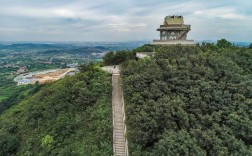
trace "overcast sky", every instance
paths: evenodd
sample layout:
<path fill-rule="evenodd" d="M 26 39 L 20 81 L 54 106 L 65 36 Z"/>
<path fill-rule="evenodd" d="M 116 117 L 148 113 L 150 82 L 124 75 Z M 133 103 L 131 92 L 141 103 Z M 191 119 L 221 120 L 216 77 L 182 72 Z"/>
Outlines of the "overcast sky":
<path fill-rule="evenodd" d="M 189 34 L 189 39 L 200 40 L 216 40 L 221 38 L 225 38 L 231 41 L 243 41 L 252 42 L 252 0 L 173 0 L 0 0 L 0 41 L 130 41 L 159 39 L 159 34 L 156 30 L 163 22 L 164 16 L 176 14 L 184 16 L 185 24 L 191 24 L 192 30 Z"/>

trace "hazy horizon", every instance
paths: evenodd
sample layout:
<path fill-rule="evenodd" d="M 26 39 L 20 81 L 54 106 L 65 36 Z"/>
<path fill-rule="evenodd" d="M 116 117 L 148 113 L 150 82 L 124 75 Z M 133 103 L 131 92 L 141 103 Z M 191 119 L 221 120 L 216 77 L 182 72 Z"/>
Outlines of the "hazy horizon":
<path fill-rule="evenodd" d="M 233 42 L 252 42 L 252 12 L 250 6 L 252 6 L 252 1 L 246 0 L 241 2 L 233 0 L 229 1 L 225 0 L 215 1 L 205 1 L 193 0 L 189 1 L 181 0 L 177 1 L 153 0 L 140 1 L 126 0 L 117 1 L 113 0 L 107 0 L 101 1 L 95 0 L 91 1 L 81 0 L 73 0 L 51 1 L 47 0 L 39 1 L 15 0 L 11 1 L 5 0 L 0 0 L 0 14 L 1 18 L 0 27 L 0 41 L 17 42 L 112 42 L 151 41 L 159 38 L 159 34 L 156 30 L 163 21 L 164 17 L 168 15 L 172 15 L 176 14 L 184 16 L 185 24 L 190 24 L 192 28 L 188 35 L 188 39 L 193 39 L 197 41 L 208 40 L 214 41 L 223 38 Z"/>

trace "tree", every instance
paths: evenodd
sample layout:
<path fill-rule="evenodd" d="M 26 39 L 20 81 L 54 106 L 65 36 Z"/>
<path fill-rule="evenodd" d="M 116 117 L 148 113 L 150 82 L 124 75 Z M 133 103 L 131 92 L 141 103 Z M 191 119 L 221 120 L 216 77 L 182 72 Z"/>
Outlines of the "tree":
<path fill-rule="evenodd" d="M 42 140 L 41 146 L 46 149 L 49 150 L 51 149 L 54 142 L 54 140 L 53 136 L 49 135 L 47 135 L 43 137 Z"/>
<path fill-rule="evenodd" d="M 227 48 L 232 46 L 232 43 L 226 40 L 226 39 L 222 39 L 217 41 L 217 46 L 220 48 Z"/>
<path fill-rule="evenodd" d="M 19 145 L 18 143 L 18 139 L 13 135 L 12 135 L 9 133 L 1 133 L 0 131 L 0 154 L 1 156 L 5 156 L 12 155 L 17 149 Z"/>
<path fill-rule="evenodd" d="M 201 147 L 197 145 L 197 142 L 195 138 L 191 138 L 190 134 L 187 132 L 183 130 L 181 131 L 176 131 L 178 132 L 171 131 L 167 131 L 163 134 L 163 138 L 154 146 L 154 149 L 152 155 L 179 155 L 188 156 L 192 155 L 201 156 L 207 155 L 205 151 L 201 149 Z"/>
<path fill-rule="evenodd" d="M 155 51 L 155 46 L 149 44 L 145 44 L 147 45 L 144 45 L 133 50 L 133 52 L 151 52 Z"/>
<path fill-rule="evenodd" d="M 252 56 L 251 52 L 247 48 L 233 47 L 231 43 L 224 39 L 218 41 L 218 45 L 203 43 L 201 47 L 171 46 L 155 46 L 156 53 L 152 59 L 141 59 L 137 61 L 131 61 L 124 63 L 121 70 L 124 93 L 129 151 L 131 155 L 207 155 L 211 156 L 220 155 L 252 155 L 251 150 L 252 140 L 250 136 L 252 132 L 250 119 L 252 118 L 251 111 L 251 106 L 252 90 L 252 83 L 251 79 L 252 73 L 251 62 Z"/>
<path fill-rule="evenodd" d="M 103 58 L 103 65 L 117 65 L 122 63 L 128 60 L 136 59 L 135 52 L 133 51 L 134 52 L 130 51 L 125 51 L 126 50 L 122 51 L 118 51 L 114 53 L 115 52 L 108 52 Z"/>
<path fill-rule="evenodd" d="M 112 139 L 111 100 L 111 77 L 105 71 L 101 70 L 98 63 L 93 64 L 80 66 L 80 72 L 74 76 L 65 78 L 49 84 L 45 84 L 37 94 L 33 95 L 33 90 L 24 90 L 24 92 L 18 92 L 22 95 L 26 93 L 27 97 L 22 100 L 14 107 L 9 108 L 8 112 L 4 113 L 0 115 L 0 156 L 15 155 L 100 155 L 112 155 L 113 152 Z"/>
<path fill-rule="evenodd" d="M 252 43 L 250 43 L 249 48 L 252 49 Z"/>
<path fill-rule="evenodd" d="M 109 65 L 114 63 L 113 60 L 114 56 L 114 52 L 110 51 L 111 52 L 106 53 L 104 57 L 103 58 L 104 65 Z"/>

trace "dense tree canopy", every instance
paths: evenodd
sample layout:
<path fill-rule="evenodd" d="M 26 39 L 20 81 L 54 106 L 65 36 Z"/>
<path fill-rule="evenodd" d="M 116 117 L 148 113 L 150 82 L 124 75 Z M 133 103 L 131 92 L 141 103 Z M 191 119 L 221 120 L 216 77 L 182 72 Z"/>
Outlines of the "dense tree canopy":
<path fill-rule="evenodd" d="M 153 58 L 148 58 L 137 61 L 130 61 L 123 64 L 122 73 L 125 98 L 127 129 L 128 131 L 129 151 L 131 155 L 200 155 L 209 155 L 213 156 L 220 155 L 252 155 L 252 59 L 252 51 L 246 48 L 230 47 L 228 42 L 228 48 L 224 45 L 205 44 L 200 47 L 160 46 L 155 47 L 156 53 Z"/>
<path fill-rule="evenodd" d="M 30 156 L 59 155 L 64 156 L 77 155 L 112 155 L 112 127 L 111 104 L 111 77 L 94 65 L 90 65 L 88 66 L 82 66 L 80 73 L 72 77 L 67 77 L 59 81 L 49 84 L 44 87 L 37 93 L 29 98 L 25 98 L 21 102 L 9 109 L 3 112 L 0 117 L 0 155 L 3 156 L 15 155 Z"/>
<path fill-rule="evenodd" d="M 136 59 L 136 55 L 134 51 L 133 52 L 129 51 L 119 51 L 115 52 L 110 52 L 106 53 L 104 57 L 103 58 L 103 65 L 107 66 L 108 65 L 116 65 L 121 64 L 121 63 L 126 61 L 127 60 Z"/>
<path fill-rule="evenodd" d="M 252 43 L 250 43 L 249 48 L 252 49 Z"/>
<path fill-rule="evenodd" d="M 194 47 L 172 46 L 160 46 L 146 45 L 131 51 L 110 52 L 106 54 L 102 63 L 106 65 L 122 64 L 122 82 L 124 93 L 126 112 L 127 135 L 130 155 L 136 156 L 189 155 L 201 156 L 206 155 L 212 156 L 221 155 L 252 155 L 252 49 L 235 47 L 227 40 L 223 39 L 216 44 L 212 43 L 203 43 Z M 67 77 L 61 80 L 45 85 L 29 86 L 22 88 L 8 99 L 3 101 L 3 105 L 0 108 L 0 156 L 19 155 L 29 156 L 44 155 L 76 156 L 81 155 L 112 155 L 111 81 L 111 76 L 100 70 L 99 64 L 92 64 L 80 66 L 80 73 L 72 77 Z M 135 56 L 135 52 L 152 52 L 156 52 L 154 57 L 137 60 Z"/>
<path fill-rule="evenodd" d="M 0 114 L 4 111 L 8 109 L 12 106 L 17 104 L 26 98 L 27 98 L 33 95 L 39 91 L 44 85 L 42 84 L 40 85 L 36 84 L 34 85 L 21 86 L 17 87 L 17 88 L 8 98 L 2 101 L 0 101 Z"/>
<path fill-rule="evenodd" d="M 217 46 L 220 48 L 227 48 L 232 46 L 232 43 L 226 40 L 226 39 L 222 39 L 217 41 Z"/>

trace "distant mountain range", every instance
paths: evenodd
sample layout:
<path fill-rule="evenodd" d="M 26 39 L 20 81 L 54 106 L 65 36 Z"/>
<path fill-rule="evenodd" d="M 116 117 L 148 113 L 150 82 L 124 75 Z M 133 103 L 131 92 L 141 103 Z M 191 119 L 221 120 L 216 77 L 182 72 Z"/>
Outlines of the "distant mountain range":
<path fill-rule="evenodd" d="M 233 43 L 237 46 L 245 47 L 247 47 L 252 43 L 247 42 L 235 42 Z"/>
<path fill-rule="evenodd" d="M 31 42 L 33 43 L 25 42 L 0 42 L 0 48 L 3 49 L 25 49 L 29 48 L 42 49 L 73 49 L 92 48 L 99 49 L 102 51 L 106 51 L 125 50 L 131 50 L 138 47 L 149 43 L 148 41 L 131 41 L 127 42 Z"/>
<path fill-rule="evenodd" d="M 0 41 L 0 48 L 25 48 L 29 47 L 30 48 L 64 48 L 83 47 L 106 47 L 105 49 L 109 48 L 109 47 L 113 49 L 113 48 L 122 50 L 125 49 L 133 49 L 142 45 L 151 43 L 151 41 L 139 41 L 111 42 L 46 42 L 48 41 L 40 42 L 18 42 L 4 41 Z M 233 42 L 231 41 L 234 45 L 244 47 L 246 47 L 250 45 L 250 42 L 243 42 L 235 41 Z M 206 42 L 211 43 L 215 43 L 218 41 L 208 40 L 203 40 L 197 41 L 197 40 L 194 42 L 200 42 L 198 43 Z"/>

